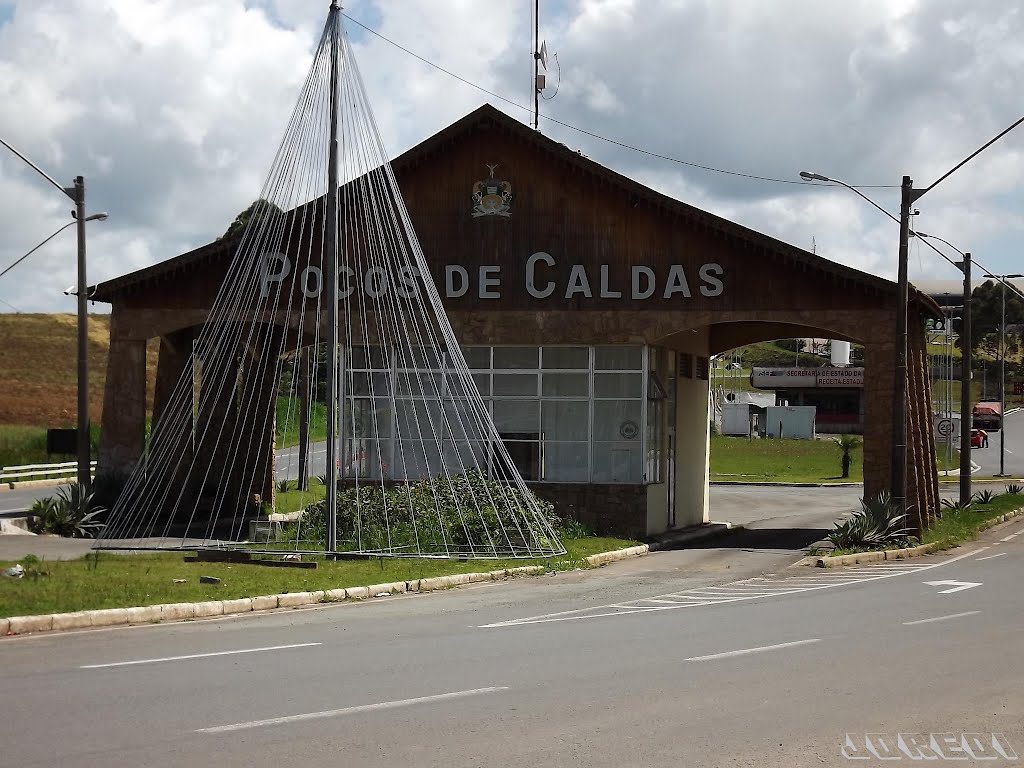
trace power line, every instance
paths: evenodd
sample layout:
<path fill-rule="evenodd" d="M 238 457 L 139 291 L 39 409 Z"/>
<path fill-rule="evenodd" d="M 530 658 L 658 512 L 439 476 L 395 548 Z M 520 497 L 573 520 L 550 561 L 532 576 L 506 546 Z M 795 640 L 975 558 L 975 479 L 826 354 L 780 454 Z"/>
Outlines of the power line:
<path fill-rule="evenodd" d="M 919 197 L 929 191 L 983 151 L 1024 122 L 1024 117 L 1022 117 L 976 150 L 934 182 L 922 192 L 920 193 Z"/>
<path fill-rule="evenodd" d="M 828 186 L 824 184 L 771 177 L 719 168 L 684 160 L 652 151 L 595 133 L 547 115 L 540 115 L 547 121 L 599 140 L 655 158 L 710 172 L 762 181 L 803 186 Z M 453 78 L 486 94 L 532 114 L 532 109 L 475 83 L 439 65 L 384 36 L 370 27 L 360 22 L 348 14 L 343 13 L 344 17 L 369 33 L 427 65 Z M 862 188 L 894 188 L 899 185 L 850 185 Z"/>

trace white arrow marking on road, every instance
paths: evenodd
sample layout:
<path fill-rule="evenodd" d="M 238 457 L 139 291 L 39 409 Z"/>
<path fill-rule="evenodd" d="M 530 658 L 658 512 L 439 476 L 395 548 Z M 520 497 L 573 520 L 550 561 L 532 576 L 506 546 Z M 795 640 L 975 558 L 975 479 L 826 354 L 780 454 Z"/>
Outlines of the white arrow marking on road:
<path fill-rule="evenodd" d="M 923 582 L 924 584 L 934 586 L 950 586 L 950 589 L 940 590 L 938 594 L 947 594 L 965 590 L 982 585 L 984 583 L 965 582 L 949 580 L 935 581 Z"/>

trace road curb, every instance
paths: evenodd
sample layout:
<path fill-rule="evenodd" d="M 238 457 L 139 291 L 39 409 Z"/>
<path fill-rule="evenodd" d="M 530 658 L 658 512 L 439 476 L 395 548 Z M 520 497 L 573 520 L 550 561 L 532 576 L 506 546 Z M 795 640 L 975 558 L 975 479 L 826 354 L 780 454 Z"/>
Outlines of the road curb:
<path fill-rule="evenodd" d="M 470 583 L 501 580 L 512 577 L 538 574 L 546 570 L 545 566 L 536 565 L 477 573 L 467 573 L 413 580 L 306 592 L 285 593 L 247 598 L 108 609 L 91 610 L 54 614 L 0 618 L 0 637 L 30 633 L 158 623 L 298 607 L 349 600 L 367 599 L 411 592 L 424 592 L 447 589 Z M 647 545 L 589 556 L 587 562 L 604 555 L 610 558 L 606 562 L 647 553 Z"/>
<path fill-rule="evenodd" d="M 944 546 L 940 541 L 915 547 L 858 553 L 836 556 L 821 557 L 811 556 L 803 558 L 793 565 L 813 566 L 823 568 L 838 567 L 887 561 L 892 561 L 921 556 L 941 550 Z M 977 529 L 978 533 L 1024 514 L 1024 508 L 1008 512 L 981 523 Z"/>
<path fill-rule="evenodd" d="M 586 562 L 591 566 L 595 567 L 620 560 L 647 555 L 651 550 L 651 545 L 646 544 L 612 551 L 594 554 L 585 558 Z"/>
<path fill-rule="evenodd" d="M 53 478 L 25 481 L 5 481 L 0 484 L 0 492 L 11 490 L 20 490 L 41 487 L 55 487 L 75 482 L 75 478 L 69 478 Z"/>
<path fill-rule="evenodd" d="M 709 481 L 709 485 L 716 486 L 752 486 L 775 487 L 862 487 L 864 482 L 784 482 L 762 481 L 719 481 Z"/>

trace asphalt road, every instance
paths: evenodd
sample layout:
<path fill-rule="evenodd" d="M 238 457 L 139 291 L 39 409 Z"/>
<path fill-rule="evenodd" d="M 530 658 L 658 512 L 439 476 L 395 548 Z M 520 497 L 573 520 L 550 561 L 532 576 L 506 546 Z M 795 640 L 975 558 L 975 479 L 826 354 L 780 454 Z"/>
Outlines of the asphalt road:
<path fill-rule="evenodd" d="M 883 734 L 895 750 L 897 732 L 927 748 L 928 734 L 999 733 L 999 747 L 1024 754 L 1024 691 L 1016 658 L 1024 625 L 1024 597 L 1018 587 L 1024 562 L 1024 522 L 989 530 L 978 543 L 950 554 L 851 570 L 786 569 L 737 585 L 737 574 L 710 574 L 678 566 L 680 552 L 660 553 L 593 571 L 475 586 L 443 592 L 191 623 L 0 640 L 0 753 L 4 766 L 341 766 L 763 766 L 847 766 L 842 747 L 866 757 L 865 734 Z M 984 736 L 993 765 L 1008 764 Z"/>
<path fill-rule="evenodd" d="M 1005 454 L 1004 458 L 1005 472 L 1015 478 L 1024 478 L 1024 409 L 1007 414 L 1004 421 L 1005 443 Z M 989 447 L 972 449 L 971 454 L 972 461 L 979 466 L 979 470 L 973 474 L 980 476 L 996 476 L 1000 472 L 1000 431 L 989 431 Z"/>

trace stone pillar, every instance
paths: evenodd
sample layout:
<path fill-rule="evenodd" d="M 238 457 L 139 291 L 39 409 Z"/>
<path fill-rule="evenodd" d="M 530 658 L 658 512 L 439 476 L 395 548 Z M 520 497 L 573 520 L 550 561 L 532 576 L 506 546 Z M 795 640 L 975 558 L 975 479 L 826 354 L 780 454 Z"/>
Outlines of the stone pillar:
<path fill-rule="evenodd" d="M 154 428 L 166 410 L 185 371 L 192 371 L 192 355 L 193 329 L 189 328 L 167 334 L 160 337 L 158 364 L 155 385 L 152 421 Z"/>
<path fill-rule="evenodd" d="M 146 339 L 121 338 L 115 316 L 111 323 L 111 335 L 104 398 L 104 403 L 97 469 L 97 475 L 114 476 L 130 472 L 143 454 L 145 446 L 146 410 Z"/>
<path fill-rule="evenodd" d="M 895 358 L 893 338 L 888 335 L 865 344 L 864 410 L 865 418 L 863 455 L 864 467 L 864 498 L 875 496 L 891 488 L 891 461 L 893 420 L 892 405 Z"/>

